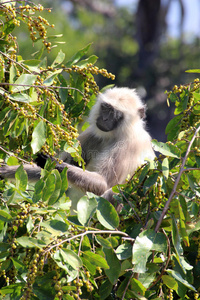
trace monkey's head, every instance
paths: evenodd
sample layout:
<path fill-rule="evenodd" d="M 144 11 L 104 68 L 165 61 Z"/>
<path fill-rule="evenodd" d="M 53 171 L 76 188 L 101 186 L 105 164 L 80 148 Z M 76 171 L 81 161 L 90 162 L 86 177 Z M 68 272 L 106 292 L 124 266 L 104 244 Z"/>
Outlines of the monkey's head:
<path fill-rule="evenodd" d="M 90 114 L 89 121 L 96 135 L 100 137 L 109 137 L 115 135 L 121 134 L 122 132 L 126 132 L 127 128 L 131 129 L 130 128 L 138 122 L 143 125 L 142 119 L 145 117 L 145 106 L 139 97 L 133 89 L 125 88 L 119 88 L 115 87 L 107 90 L 103 93 L 98 95 L 96 103 L 92 109 Z"/>

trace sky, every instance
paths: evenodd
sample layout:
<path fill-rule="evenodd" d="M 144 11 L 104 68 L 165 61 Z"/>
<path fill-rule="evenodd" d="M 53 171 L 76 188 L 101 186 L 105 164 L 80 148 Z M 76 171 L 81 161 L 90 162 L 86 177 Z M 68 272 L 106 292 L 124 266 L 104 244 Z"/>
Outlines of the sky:
<path fill-rule="evenodd" d="M 194 35 L 196 35 L 200 37 L 200 1 L 198 0 L 183 0 L 184 5 L 185 9 L 185 15 L 184 19 L 183 30 L 186 40 L 190 41 Z M 179 5 L 178 0 L 173 0 L 170 6 L 170 7 L 167 18 L 168 28 L 168 34 L 172 37 L 178 37 L 179 35 L 180 10 L 180 6 Z M 135 9 L 137 6 L 138 0 L 115 0 L 116 3 L 121 6 L 121 5 L 130 7 L 130 9 Z M 167 0 L 161 0 L 164 2 Z"/>

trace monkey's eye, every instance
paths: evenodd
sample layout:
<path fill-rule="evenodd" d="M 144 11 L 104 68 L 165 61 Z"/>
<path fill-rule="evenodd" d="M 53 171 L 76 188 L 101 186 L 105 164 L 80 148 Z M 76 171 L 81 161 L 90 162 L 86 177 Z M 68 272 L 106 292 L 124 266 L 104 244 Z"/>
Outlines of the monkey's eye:
<path fill-rule="evenodd" d="M 113 110 L 113 107 L 109 104 L 105 102 L 104 101 L 101 105 L 101 107 L 102 111 L 106 111 Z"/>

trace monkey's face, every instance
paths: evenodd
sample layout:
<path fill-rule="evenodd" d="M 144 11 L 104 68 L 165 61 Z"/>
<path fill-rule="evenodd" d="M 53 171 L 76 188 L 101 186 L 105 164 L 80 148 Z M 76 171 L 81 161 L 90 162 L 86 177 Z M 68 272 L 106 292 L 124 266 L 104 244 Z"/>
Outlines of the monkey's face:
<path fill-rule="evenodd" d="M 123 120 L 124 116 L 123 112 L 120 111 L 115 108 L 111 105 L 105 102 L 102 102 L 100 106 L 99 112 L 99 116 L 98 116 L 96 121 L 96 125 L 101 131 L 108 132 L 113 130 L 117 128 Z"/>
<path fill-rule="evenodd" d="M 90 127 L 91 132 L 100 138 L 107 138 L 105 139 L 117 138 L 120 136 L 125 138 L 128 134 L 129 131 L 132 131 L 132 126 L 139 122 L 140 126 L 144 126 L 141 123 L 143 118 L 145 114 L 145 107 L 141 100 L 138 96 L 135 91 L 127 88 L 111 88 L 102 93 L 98 95 L 96 103 L 93 107 L 90 113 L 89 119 Z"/>

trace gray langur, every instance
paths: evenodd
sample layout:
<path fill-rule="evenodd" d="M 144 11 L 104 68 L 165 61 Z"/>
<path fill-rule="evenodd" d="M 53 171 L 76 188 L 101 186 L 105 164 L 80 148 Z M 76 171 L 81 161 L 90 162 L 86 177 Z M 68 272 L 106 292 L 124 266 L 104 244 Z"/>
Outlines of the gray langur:
<path fill-rule="evenodd" d="M 104 93 L 100 93 L 95 104 L 90 112 L 89 119 L 90 126 L 83 132 L 79 135 L 78 139 L 81 145 L 82 151 L 82 156 L 86 164 L 86 170 L 66 162 L 61 164 L 57 163 L 56 167 L 60 173 L 64 167 L 68 167 L 67 174 L 69 182 L 74 186 L 84 191 L 88 191 L 105 198 L 109 201 L 113 203 L 113 196 L 112 187 L 118 184 L 124 184 L 128 175 L 132 176 L 138 167 L 142 165 L 146 159 L 154 159 L 155 155 L 151 145 L 151 138 L 145 128 L 145 124 L 144 120 L 145 114 L 145 106 L 134 90 L 127 88 L 116 88 L 107 89 Z M 40 178 L 41 168 L 37 166 L 24 165 L 24 169 L 27 171 L 29 178 Z M 18 166 L 5 166 L 0 169 L 0 177 L 12 178 Z M 45 161 L 37 163 L 42 167 L 45 165 Z"/>

